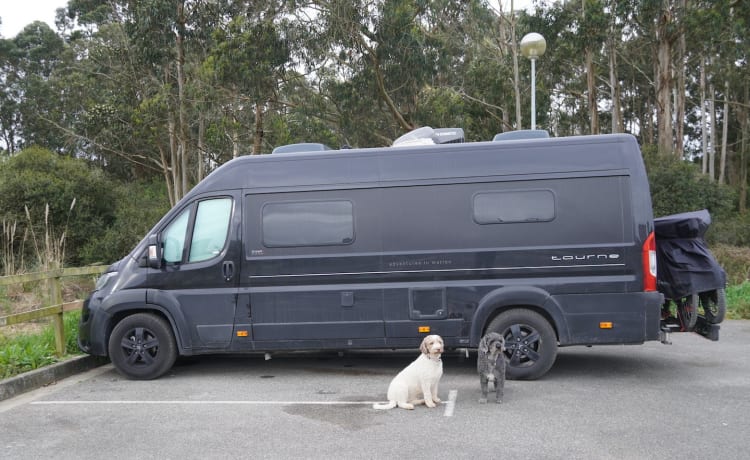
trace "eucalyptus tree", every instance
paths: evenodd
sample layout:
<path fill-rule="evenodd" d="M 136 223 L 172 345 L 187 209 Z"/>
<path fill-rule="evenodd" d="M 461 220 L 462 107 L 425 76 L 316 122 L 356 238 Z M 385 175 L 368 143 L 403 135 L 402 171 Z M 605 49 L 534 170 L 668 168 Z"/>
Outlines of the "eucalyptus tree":
<path fill-rule="evenodd" d="M 200 166 L 205 164 L 203 153 L 197 146 L 202 138 L 193 132 L 200 124 L 195 100 L 189 97 L 198 93 L 193 89 L 200 77 L 199 71 L 212 27 L 218 20 L 223 3 L 206 0 L 117 0 L 105 3 L 89 0 L 71 0 L 67 11 L 68 17 L 84 27 L 83 39 L 85 43 L 81 56 L 81 72 L 95 72 L 103 89 L 99 94 L 100 99 L 87 104 L 86 112 L 95 123 L 87 126 L 96 134 L 97 140 L 84 133 L 77 133 L 106 152 L 132 162 L 135 168 L 158 168 L 167 184 L 171 203 L 178 201 L 202 175 Z M 122 133 L 127 135 L 114 146 L 107 130 L 107 118 L 104 114 L 122 124 Z"/>
<path fill-rule="evenodd" d="M 3 149 L 7 154 L 12 155 L 16 152 L 17 146 L 20 142 L 18 135 L 21 128 L 21 122 L 18 107 L 20 103 L 22 93 L 19 70 L 17 66 L 17 50 L 13 40 L 0 38 L 0 84 L 3 88 L 0 92 L 0 138 L 3 144 Z"/>
<path fill-rule="evenodd" d="M 213 34 L 215 45 L 208 54 L 206 63 L 216 82 L 224 91 L 224 95 L 226 111 L 232 115 L 232 156 L 236 157 L 241 153 L 240 130 L 243 126 L 243 119 L 251 118 L 253 122 L 252 137 L 252 154 L 262 153 L 264 132 L 264 116 L 270 103 L 276 101 L 280 83 L 285 72 L 291 61 L 290 49 L 285 33 L 285 4 L 281 1 L 266 1 L 249 3 L 237 1 L 233 3 L 233 15 L 228 22 L 217 27 Z M 242 116 L 249 113 L 252 117 Z"/>
<path fill-rule="evenodd" d="M 58 110 L 58 94 L 54 91 L 50 82 L 50 77 L 61 61 L 65 42 L 45 23 L 37 21 L 28 25 L 12 39 L 0 39 L 0 83 L 4 87 L 0 99 L 0 130 L 5 147 L 11 153 L 25 146 L 36 144 L 58 151 L 62 147 L 53 124 L 65 115 Z"/>
<path fill-rule="evenodd" d="M 309 65 L 331 65 L 335 70 L 325 87 L 335 95 L 342 117 L 347 117 L 350 130 L 359 130 L 366 126 L 372 133 L 360 133 L 365 141 L 386 144 L 399 134 L 419 126 L 420 93 L 427 88 L 439 86 L 440 80 L 454 59 L 451 42 L 440 29 L 442 23 L 459 17 L 471 2 L 403 0 L 322 0 L 305 3 L 298 16 L 300 22 L 306 24 L 310 34 L 308 42 Z"/>

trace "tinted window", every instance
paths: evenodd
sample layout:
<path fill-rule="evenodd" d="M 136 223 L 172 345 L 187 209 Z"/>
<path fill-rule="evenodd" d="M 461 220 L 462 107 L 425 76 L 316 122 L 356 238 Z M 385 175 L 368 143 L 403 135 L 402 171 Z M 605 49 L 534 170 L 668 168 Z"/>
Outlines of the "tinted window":
<path fill-rule="evenodd" d="M 269 203 L 263 207 L 262 220 L 263 244 L 267 247 L 313 246 L 332 245 L 347 245 L 352 243 L 354 239 L 353 206 L 350 201 L 329 201 L 327 202 Z"/>
<path fill-rule="evenodd" d="M 227 237 L 232 207 L 232 198 L 219 198 L 199 202 L 196 207 L 192 206 L 186 209 L 173 220 L 162 233 L 162 240 L 164 245 L 163 256 L 167 263 L 178 263 L 183 261 L 184 250 L 186 246 L 191 213 L 195 210 L 195 217 L 193 225 L 192 239 L 189 244 L 190 250 L 188 257 L 188 262 L 195 262 L 209 259 L 219 254 L 225 246 Z"/>
<path fill-rule="evenodd" d="M 474 197 L 474 204 L 473 209 L 475 221 L 480 224 L 517 223 L 540 222 L 552 221 L 555 216 L 555 205 L 554 194 L 549 190 L 520 190 L 516 191 L 490 192 L 477 193 Z"/>
<path fill-rule="evenodd" d="M 162 240 L 164 245 L 163 252 L 163 258 L 169 263 L 181 262 L 182 260 L 187 228 L 190 214 L 190 209 L 188 208 L 179 215 L 164 231 L 162 235 Z"/>
<path fill-rule="evenodd" d="M 230 198 L 217 199 L 201 201 L 198 205 L 190 250 L 189 262 L 193 262 L 205 260 L 215 257 L 222 251 L 226 242 L 228 231 L 228 227 L 231 215 L 232 201 Z"/>

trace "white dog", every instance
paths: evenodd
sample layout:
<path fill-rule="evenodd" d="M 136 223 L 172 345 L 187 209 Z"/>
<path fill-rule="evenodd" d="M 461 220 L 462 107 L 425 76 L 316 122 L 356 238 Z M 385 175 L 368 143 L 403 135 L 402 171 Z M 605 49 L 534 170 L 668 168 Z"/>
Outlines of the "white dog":
<path fill-rule="evenodd" d="M 374 404 L 373 409 L 391 409 L 397 406 L 406 409 L 413 409 L 415 405 L 424 403 L 432 409 L 442 401 L 438 397 L 438 384 L 443 372 L 442 367 L 441 355 L 443 351 L 443 339 L 438 335 L 429 335 L 424 338 L 420 347 L 421 355 L 398 374 L 391 382 L 388 388 L 387 394 L 388 404 Z"/>

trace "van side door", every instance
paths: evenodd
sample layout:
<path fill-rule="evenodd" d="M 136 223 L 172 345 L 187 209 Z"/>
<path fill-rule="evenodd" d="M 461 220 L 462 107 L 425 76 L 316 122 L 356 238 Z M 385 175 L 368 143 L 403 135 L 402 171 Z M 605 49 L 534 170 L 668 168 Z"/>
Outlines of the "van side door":
<path fill-rule="evenodd" d="M 219 195 L 200 197 L 183 206 L 159 232 L 159 240 L 162 245 L 162 268 L 149 270 L 149 290 L 147 294 L 147 301 L 165 308 L 173 315 L 178 326 L 184 324 L 186 330 L 178 331 L 184 347 L 193 350 L 226 348 L 231 340 L 240 266 L 240 248 L 241 194 L 232 192 L 223 192 Z"/>
<path fill-rule="evenodd" d="M 380 223 L 377 215 L 366 211 L 376 205 L 377 195 L 367 190 L 307 190 L 278 193 L 260 193 L 245 196 L 244 256 L 236 323 L 238 328 L 244 323 L 245 327 L 237 332 L 233 349 L 249 348 L 251 339 L 256 348 L 263 349 L 293 347 L 318 348 L 383 346 L 384 335 L 382 287 L 379 283 L 381 262 Z"/>

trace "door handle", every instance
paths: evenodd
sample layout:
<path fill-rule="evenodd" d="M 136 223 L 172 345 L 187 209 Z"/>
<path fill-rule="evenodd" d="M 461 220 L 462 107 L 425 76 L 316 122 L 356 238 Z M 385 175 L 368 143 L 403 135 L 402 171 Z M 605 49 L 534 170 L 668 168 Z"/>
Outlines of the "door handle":
<path fill-rule="evenodd" d="M 227 282 L 231 280 L 233 278 L 234 270 L 234 265 L 232 261 L 224 261 L 222 265 L 222 274 L 224 278 Z"/>

